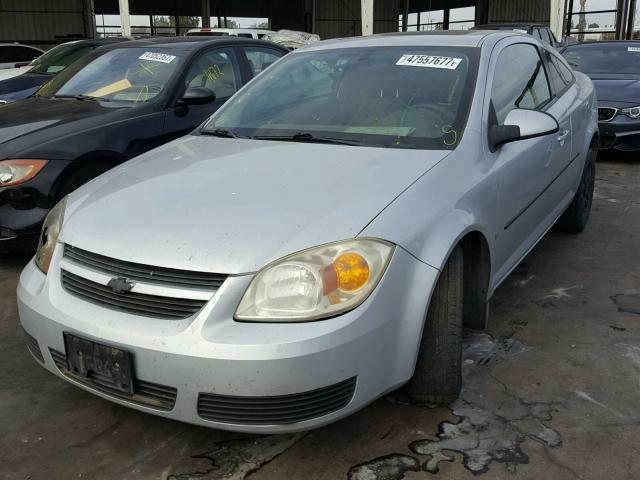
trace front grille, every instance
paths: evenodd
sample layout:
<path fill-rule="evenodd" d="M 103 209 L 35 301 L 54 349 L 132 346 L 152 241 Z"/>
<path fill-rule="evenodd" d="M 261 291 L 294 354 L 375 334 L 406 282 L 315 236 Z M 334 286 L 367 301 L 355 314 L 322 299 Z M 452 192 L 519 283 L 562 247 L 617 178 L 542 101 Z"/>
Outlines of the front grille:
<path fill-rule="evenodd" d="M 27 333 L 23 331 L 26 341 L 28 350 L 36 359 L 42 363 L 44 363 L 44 358 L 42 352 L 36 339 Z"/>
<path fill-rule="evenodd" d="M 256 397 L 219 395 L 206 393 L 200 393 L 198 399 L 198 414 L 202 419 L 226 423 L 250 425 L 269 424 L 286 424 L 299 422 L 319 417 L 341 409 L 349 403 L 355 391 L 356 377 L 349 379 L 334 385 L 302 393 L 278 396 Z"/>
<path fill-rule="evenodd" d="M 62 285 L 69 292 L 89 302 L 109 308 L 137 315 L 141 315 L 167 319 L 183 319 L 195 314 L 206 304 L 206 300 L 199 300 L 169 297 L 128 292 L 116 293 L 111 288 L 63 270 L 61 270 Z"/>
<path fill-rule="evenodd" d="M 228 275 L 213 273 L 181 270 L 147 265 L 119 260 L 83 250 L 67 244 L 64 248 L 64 256 L 76 263 L 101 272 L 114 277 L 122 276 L 134 280 L 164 285 L 195 287 L 203 287 L 209 289 L 218 289 L 226 279 Z"/>
<path fill-rule="evenodd" d="M 93 375 L 90 377 L 84 377 L 76 375 L 68 370 L 66 355 L 53 349 L 49 349 L 52 358 L 57 367 L 65 376 L 102 393 L 135 403 L 154 408 L 168 411 L 173 409 L 177 395 L 177 389 L 172 387 L 144 381 L 138 379 L 134 379 L 133 389 L 134 393 L 131 395 L 110 388 L 108 382 L 103 382 L 99 375 Z"/>
<path fill-rule="evenodd" d="M 612 119 L 616 116 L 618 110 L 616 108 L 608 107 L 602 107 L 598 108 L 598 120 L 601 121 L 608 121 Z"/>

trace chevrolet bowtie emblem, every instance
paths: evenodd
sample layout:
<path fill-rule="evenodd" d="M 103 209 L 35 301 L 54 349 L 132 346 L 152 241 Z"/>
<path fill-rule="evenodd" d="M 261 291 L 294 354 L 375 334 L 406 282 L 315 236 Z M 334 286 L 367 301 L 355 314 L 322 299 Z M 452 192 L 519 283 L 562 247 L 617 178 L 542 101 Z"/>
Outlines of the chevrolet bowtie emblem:
<path fill-rule="evenodd" d="M 115 293 L 125 293 L 130 291 L 134 287 L 135 283 L 123 277 L 117 277 L 112 279 L 107 283 L 107 287 L 108 287 Z"/>

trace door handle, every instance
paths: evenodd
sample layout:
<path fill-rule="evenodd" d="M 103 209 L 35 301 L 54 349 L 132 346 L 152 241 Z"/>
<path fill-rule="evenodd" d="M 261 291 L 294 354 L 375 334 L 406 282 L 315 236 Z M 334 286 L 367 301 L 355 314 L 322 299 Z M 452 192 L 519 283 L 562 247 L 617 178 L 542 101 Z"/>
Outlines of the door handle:
<path fill-rule="evenodd" d="M 561 143 L 561 145 L 565 145 L 564 144 L 565 139 L 569 136 L 570 132 L 569 130 L 565 130 L 557 136 L 557 141 Z"/>

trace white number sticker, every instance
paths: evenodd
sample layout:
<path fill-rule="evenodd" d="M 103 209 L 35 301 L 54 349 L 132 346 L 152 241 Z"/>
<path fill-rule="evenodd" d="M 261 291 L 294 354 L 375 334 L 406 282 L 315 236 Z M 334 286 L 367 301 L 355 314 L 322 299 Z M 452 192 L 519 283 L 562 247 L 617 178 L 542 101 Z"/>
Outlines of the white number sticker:
<path fill-rule="evenodd" d="M 632 46 L 628 47 L 628 51 L 631 52 L 640 52 L 640 47 L 630 47 Z"/>
<path fill-rule="evenodd" d="M 165 63 L 170 63 L 177 57 L 172 55 L 160 53 L 150 52 L 144 52 L 138 59 L 155 61 Z"/>
<path fill-rule="evenodd" d="M 420 55 L 404 54 L 396 63 L 396 65 L 436 68 L 448 69 L 455 70 L 462 60 L 461 58 L 444 57 L 440 56 L 426 55 Z"/>

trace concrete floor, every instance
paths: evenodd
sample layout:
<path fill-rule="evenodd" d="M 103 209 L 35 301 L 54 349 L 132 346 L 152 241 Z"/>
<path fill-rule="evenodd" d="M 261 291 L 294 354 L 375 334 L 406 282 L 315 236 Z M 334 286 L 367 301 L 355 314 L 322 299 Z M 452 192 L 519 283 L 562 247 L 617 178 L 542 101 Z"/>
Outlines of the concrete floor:
<path fill-rule="evenodd" d="M 0 259 L 0 451 L 0 479 L 244 479 L 323 479 L 384 480 L 432 478 L 469 479 L 478 474 L 487 479 L 640 479 L 640 241 L 640 162 L 618 157 L 598 162 L 596 196 L 591 221 L 585 233 L 575 236 L 551 232 L 499 289 L 492 301 L 489 334 L 468 334 L 466 341 L 463 394 L 450 408 L 429 409 L 407 405 L 400 393 L 380 400 L 350 418 L 318 430 L 300 435 L 255 437 L 189 426 L 120 407 L 79 390 L 41 369 L 27 352 L 19 328 L 14 294 L 18 275 L 27 258 Z"/>

